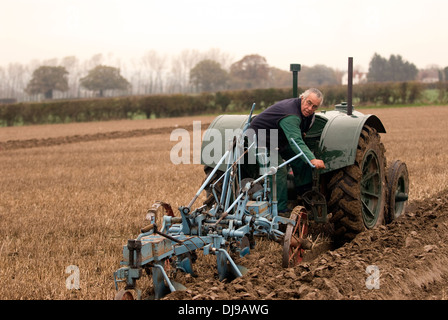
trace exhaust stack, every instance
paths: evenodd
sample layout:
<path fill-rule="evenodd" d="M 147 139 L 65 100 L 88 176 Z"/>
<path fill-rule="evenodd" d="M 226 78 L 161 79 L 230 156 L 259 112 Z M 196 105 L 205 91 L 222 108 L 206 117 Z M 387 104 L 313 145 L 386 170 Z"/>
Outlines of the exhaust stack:
<path fill-rule="evenodd" d="M 352 115 L 353 108 L 352 103 L 352 98 L 353 78 L 353 57 L 349 57 L 348 60 L 348 90 L 347 111 L 347 115 Z"/>

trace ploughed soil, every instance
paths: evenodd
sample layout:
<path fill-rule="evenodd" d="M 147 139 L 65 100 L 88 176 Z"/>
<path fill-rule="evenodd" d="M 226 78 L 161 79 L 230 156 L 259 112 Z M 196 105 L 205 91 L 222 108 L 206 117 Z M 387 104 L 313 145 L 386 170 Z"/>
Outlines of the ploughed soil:
<path fill-rule="evenodd" d="M 173 292 L 163 298 L 172 300 L 179 299 L 249 300 L 286 299 L 330 299 L 334 300 L 351 299 L 404 299 L 408 300 L 433 299 L 444 299 L 448 297 L 448 190 L 424 201 L 409 203 L 406 213 L 391 223 L 376 229 L 362 232 L 350 242 L 335 248 L 327 241 L 317 239 L 314 252 L 307 251 L 301 264 L 291 268 L 281 268 L 282 248 L 280 244 L 272 243 L 267 240 L 259 241 L 256 247 L 245 257 L 235 259 L 236 263 L 249 269 L 246 274 L 231 281 L 221 281 L 217 280 L 216 262 L 214 256 L 200 256 L 194 265 L 196 277 L 177 273 L 175 279 L 187 287 L 186 290 Z"/>
<path fill-rule="evenodd" d="M 168 134 L 173 131 L 173 127 L 162 127 L 160 128 L 154 128 L 113 131 L 84 134 L 79 134 L 63 136 L 29 139 L 18 139 L 14 140 L 0 141 L 0 151 L 5 150 L 9 150 L 38 147 L 46 147 L 73 143 L 105 140 L 114 139 L 119 139 L 143 136 L 158 134 Z M 183 129 L 192 131 L 193 125 L 188 125 L 186 126 L 182 126 Z M 203 126 L 209 125 L 207 123 Z"/>
<path fill-rule="evenodd" d="M 186 290 L 173 292 L 162 298 L 169 300 L 251 300 L 334 299 L 338 300 L 347 299 L 404 299 L 408 300 L 433 299 L 444 299 L 448 297 L 448 188 L 427 200 L 410 202 L 405 214 L 389 224 L 375 229 L 362 232 L 353 240 L 337 248 L 324 236 L 317 240 L 314 249 L 306 252 L 303 261 L 297 266 L 290 268 L 282 268 L 282 245 L 263 239 L 258 240 L 255 248 L 247 255 L 242 258 L 236 257 L 234 262 L 247 268 L 247 272 L 242 277 L 227 281 L 218 281 L 215 256 L 211 255 L 205 256 L 199 251 L 197 260 L 193 266 L 196 276 L 177 272 L 174 279 L 185 286 Z M 6 150 L 47 146 L 78 142 L 131 137 L 170 132 L 171 128 L 152 128 L 51 138 L 22 140 L 12 140 L 0 142 L 0 150 Z M 143 298 L 151 296 L 150 288 L 143 293 Z"/>

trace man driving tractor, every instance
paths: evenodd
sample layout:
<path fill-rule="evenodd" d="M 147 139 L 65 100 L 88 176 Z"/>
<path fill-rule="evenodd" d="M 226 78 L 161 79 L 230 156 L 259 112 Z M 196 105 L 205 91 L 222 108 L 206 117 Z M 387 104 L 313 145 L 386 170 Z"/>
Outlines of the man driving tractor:
<path fill-rule="evenodd" d="M 255 131 L 260 140 L 259 130 L 265 130 L 266 136 L 265 146 L 271 145 L 271 130 L 277 130 L 278 142 L 278 162 L 279 164 L 293 157 L 300 152 L 291 140 L 292 138 L 301 149 L 316 169 L 326 169 L 323 160 L 317 159 L 305 143 L 303 139 L 306 134 L 310 129 L 314 122 L 316 110 L 323 104 L 323 95 L 317 88 L 310 88 L 304 92 L 297 98 L 286 99 L 278 102 L 269 107 L 252 120 L 249 128 Z M 291 162 L 290 165 L 294 174 L 294 182 L 297 193 L 301 195 L 310 189 L 312 185 L 312 172 L 311 168 L 303 159 L 299 158 Z M 277 177 L 278 213 L 285 213 L 289 212 L 287 205 L 288 198 L 287 185 L 287 170 L 285 166 L 278 170 Z"/>

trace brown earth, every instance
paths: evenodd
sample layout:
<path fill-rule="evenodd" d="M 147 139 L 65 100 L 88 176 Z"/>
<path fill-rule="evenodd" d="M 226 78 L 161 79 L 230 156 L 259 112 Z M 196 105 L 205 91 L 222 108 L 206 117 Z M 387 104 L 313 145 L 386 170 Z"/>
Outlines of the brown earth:
<path fill-rule="evenodd" d="M 187 287 L 187 291 L 172 292 L 164 299 L 211 299 L 215 300 L 294 299 L 410 299 L 414 300 L 427 299 L 446 299 L 448 295 L 448 190 L 430 199 L 412 203 L 405 214 L 390 224 L 374 230 L 369 230 L 360 234 L 352 241 L 336 249 L 323 251 L 310 261 L 306 261 L 293 268 L 282 269 L 281 264 L 281 248 L 279 244 L 269 244 L 265 241 L 259 243 L 251 253 L 243 258 L 238 258 L 236 262 L 248 268 L 247 274 L 230 282 L 221 282 L 216 279 L 216 272 L 210 266 L 210 260 L 200 259 L 196 266 L 198 276 L 194 278 L 190 276 L 176 278 Z"/>
<path fill-rule="evenodd" d="M 424 126 L 413 124 L 414 119 L 424 119 L 427 109 L 406 109 L 407 114 L 413 112 L 419 115 L 402 122 L 398 129 L 393 124 L 397 121 L 388 114 L 394 111 L 385 111 L 384 122 L 390 121 L 388 135 L 384 136 L 389 159 L 399 158 L 407 162 L 410 171 L 412 199 L 405 215 L 388 225 L 361 233 L 352 241 L 339 248 L 327 248 L 323 242 L 321 249 L 307 254 L 307 258 L 301 265 L 286 269 L 281 267 L 281 245 L 265 240 L 260 240 L 250 254 L 234 260 L 248 269 L 247 275 L 229 282 L 219 282 L 217 277 L 215 256 L 204 256 L 199 252 L 199 258 L 194 266 L 197 277 L 177 273 L 175 280 L 185 285 L 188 290 L 171 293 L 164 298 L 169 300 L 186 299 L 200 300 L 211 299 L 219 300 L 308 299 L 403 299 L 410 300 L 433 299 L 445 299 L 448 295 L 448 219 L 448 191 L 446 183 L 446 136 L 446 120 Z M 52 127 L 40 136 L 35 135 L 36 128 L 3 128 L 0 140 L 0 151 L 5 151 L 4 158 L 17 157 L 17 163 L 28 164 L 23 156 L 29 156 L 26 149 L 35 148 L 39 154 L 57 150 L 53 148 L 38 149 L 42 147 L 71 144 L 82 142 L 108 140 L 119 144 L 121 138 L 128 138 L 153 135 L 161 139 L 158 145 L 163 145 L 174 127 L 161 123 L 159 127 L 150 127 L 137 123 L 138 127 L 117 128 L 116 124 L 100 131 L 96 126 L 89 131 L 76 125 L 74 131 L 62 133 Z M 9 251 L 8 244 L 3 243 L 0 252 L 10 260 L 21 257 L 16 251 Z M 120 242 L 113 248 L 114 260 L 120 259 L 120 243 L 128 239 L 120 234 Z M 97 145 L 87 143 L 78 145 L 77 150 L 83 150 L 88 147 L 98 149 Z M 178 125 L 191 130 L 191 118 Z M 104 291 L 110 292 L 112 280 L 108 278 Z M 15 208 L 19 195 L 16 200 L 7 204 L 4 208 Z M 412 134 L 419 127 L 422 131 L 416 140 Z M 21 234 L 17 232 L 6 235 L 11 237 L 9 241 Z M 99 285 L 95 277 L 95 285 L 85 284 L 90 289 Z M 41 295 L 26 295 L 27 298 L 42 298 Z M 55 293 L 56 298 L 64 295 L 65 291 Z M 72 293 L 74 299 L 84 292 Z M 447 112 L 445 108 L 437 108 L 438 112 Z M 92 256 L 88 260 L 96 260 L 99 256 Z M 96 171 L 103 173 L 104 165 Z M 109 277 L 111 272 L 107 270 L 103 273 Z M 121 192 L 129 191 L 113 186 Z M 117 267 L 109 262 L 111 270 Z M 138 139 L 125 139 L 138 142 L 142 146 Z M 201 124 L 206 127 L 209 119 Z M 114 232 L 120 226 L 113 225 Z M 369 282 L 374 277 L 378 282 Z M 367 273 L 373 267 L 374 273 Z M 399 148 L 402 144 L 408 149 Z M 106 237 L 108 246 L 111 240 Z M 126 182 L 133 179 L 126 177 Z M 427 194 L 434 194 L 425 199 Z M 143 296 L 150 294 L 148 290 Z M 370 290 L 371 285 L 377 285 Z M 96 198 L 95 203 L 101 202 Z"/>
<path fill-rule="evenodd" d="M 122 131 L 114 131 L 86 134 L 79 134 L 67 136 L 48 137 L 39 139 L 38 138 L 30 139 L 24 139 L 0 141 L 0 150 L 10 150 L 26 148 L 45 147 L 74 143 L 105 140 L 130 138 L 159 134 L 168 134 L 173 131 L 173 127 L 163 127 L 159 128 L 137 129 Z M 182 126 L 183 129 L 191 131 L 194 125 Z M 205 124 L 206 127 L 209 124 Z"/>

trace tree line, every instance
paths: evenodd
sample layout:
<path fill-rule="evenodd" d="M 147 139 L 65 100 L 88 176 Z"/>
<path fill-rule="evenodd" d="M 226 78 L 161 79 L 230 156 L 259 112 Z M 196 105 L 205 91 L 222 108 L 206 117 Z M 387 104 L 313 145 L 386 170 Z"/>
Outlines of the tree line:
<path fill-rule="evenodd" d="M 56 59 L 40 62 L 34 62 L 27 66 L 19 64 L 10 64 L 6 67 L 0 67 L 0 102 L 31 101 L 39 101 L 47 99 L 63 99 L 161 94 L 184 94 L 230 90 L 277 88 L 290 88 L 292 83 L 290 72 L 270 66 L 265 58 L 257 54 L 247 55 L 234 63 L 232 57 L 216 49 L 203 53 L 193 50 L 185 50 L 170 61 L 167 56 L 161 55 L 154 50 L 147 53 L 137 61 L 132 61 L 131 65 L 122 63 L 120 59 L 113 59 L 112 55 L 106 56 L 99 54 L 82 63 L 75 57 L 66 57 L 60 60 Z M 388 60 L 375 53 L 370 62 L 367 77 L 368 82 L 414 81 L 422 71 L 399 55 L 391 55 Z M 344 71 L 331 69 L 323 64 L 313 66 L 303 66 L 299 74 L 299 84 L 305 86 L 339 85 Z M 436 70 L 440 82 L 448 80 L 448 67 Z"/>
<path fill-rule="evenodd" d="M 213 93 L 158 95 L 140 95 L 105 98 L 46 100 L 38 103 L 34 102 L 24 102 L 9 104 L 0 104 L 0 126 L 29 125 L 37 124 L 100 121 L 123 119 L 144 119 L 189 116 L 205 114 L 228 113 L 249 113 L 252 104 L 256 103 L 256 112 L 263 110 L 277 101 L 292 97 L 293 93 L 292 87 L 282 89 L 278 88 L 217 91 Z M 422 94 L 429 85 L 418 82 L 387 82 L 383 83 L 377 82 L 354 85 L 353 98 L 356 107 L 370 105 L 412 104 L 425 99 Z M 331 108 L 347 99 L 347 87 L 342 85 L 325 85 L 320 87 L 325 96 L 323 109 Z M 299 91 L 303 92 L 308 87 L 298 87 Z"/>

